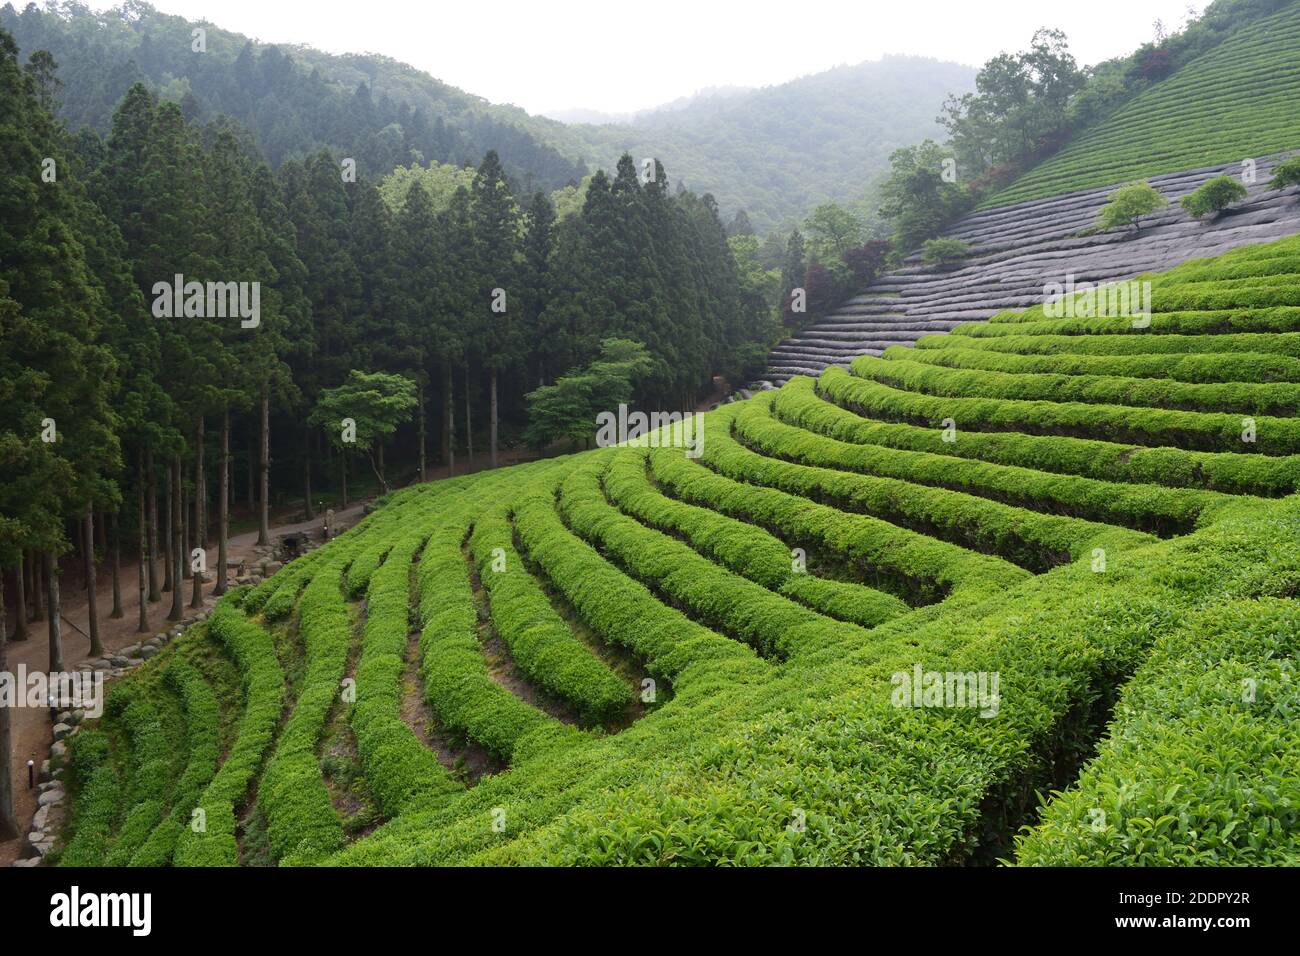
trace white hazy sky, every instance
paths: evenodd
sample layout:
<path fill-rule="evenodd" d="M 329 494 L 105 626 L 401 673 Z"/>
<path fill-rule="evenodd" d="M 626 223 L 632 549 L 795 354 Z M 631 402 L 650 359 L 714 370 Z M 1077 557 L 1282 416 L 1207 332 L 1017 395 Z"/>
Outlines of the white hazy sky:
<path fill-rule="evenodd" d="M 512 103 L 534 113 L 581 108 L 623 113 L 656 105 L 712 85 L 762 86 L 892 53 L 922 55 L 976 65 L 999 52 L 1023 48 L 1039 25 L 1064 29 L 1076 59 L 1085 66 L 1127 52 L 1152 37 L 1157 17 L 1173 30 L 1185 20 L 1190 0 L 795 0 L 689 0 L 527 0 L 448 2 L 444 0 L 151 0 L 159 10 L 214 23 L 265 42 L 304 43 L 329 52 L 377 52 L 411 64 L 454 86 L 500 103 Z M 97 10 L 118 4 L 91 0 Z M 1208 0 L 1197 0 L 1192 5 L 1202 10 Z"/>

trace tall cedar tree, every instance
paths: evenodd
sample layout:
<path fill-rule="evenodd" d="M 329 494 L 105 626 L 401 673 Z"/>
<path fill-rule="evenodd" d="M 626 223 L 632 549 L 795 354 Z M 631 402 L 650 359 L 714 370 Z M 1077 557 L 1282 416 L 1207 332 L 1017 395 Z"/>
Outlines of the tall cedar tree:
<path fill-rule="evenodd" d="M 480 165 L 471 190 L 471 209 L 477 291 L 475 310 L 479 317 L 474 337 L 482 362 L 489 374 L 490 429 L 489 442 L 491 467 L 497 467 L 500 372 L 522 365 L 524 344 L 520 308 L 523 297 L 517 283 L 519 271 L 519 213 L 496 152 L 490 149 Z"/>

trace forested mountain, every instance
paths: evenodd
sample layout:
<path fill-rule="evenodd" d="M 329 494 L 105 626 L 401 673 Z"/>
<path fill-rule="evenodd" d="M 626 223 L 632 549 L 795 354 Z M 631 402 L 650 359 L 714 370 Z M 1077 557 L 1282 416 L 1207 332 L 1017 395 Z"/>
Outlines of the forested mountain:
<path fill-rule="evenodd" d="M 626 151 L 638 159 L 653 155 L 690 189 L 711 192 L 728 214 L 743 209 L 758 232 L 792 224 L 825 200 L 851 201 L 879 174 L 885 172 L 892 151 L 940 132 L 936 120 L 946 96 L 974 89 L 974 68 L 917 57 L 887 57 L 880 61 L 840 67 L 771 87 L 732 96 L 698 96 L 683 108 L 655 110 L 631 124 L 558 126 L 551 130 L 552 143 L 606 166 Z"/>
<path fill-rule="evenodd" d="M 521 193 L 557 189 L 599 167 L 611 168 L 623 153 L 658 159 L 686 188 L 713 194 L 728 217 L 743 208 L 759 233 L 794 223 L 822 201 L 858 198 L 866 183 L 885 170 L 892 150 L 939 132 L 935 119 L 946 96 L 973 89 L 973 68 L 921 58 L 899 57 L 841 67 L 765 89 L 707 91 L 631 115 L 631 123 L 569 125 L 485 100 L 448 85 L 411 66 L 374 54 L 334 55 L 297 45 L 267 45 L 204 22 L 206 53 L 194 53 L 192 31 L 201 24 L 159 12 L 141 0 L 129 0 L 122 7 L 98 14 L 79 2 L 0 7 L 0 26 L 13 35 L 23 55 L 46 49 L 60 66 L 60 118 L 72 130 L 87 125 L 106 134 L 113 109 L 132 84 L 140 81 L 164 99 L 180 102 L 185 118 L 204 122 L 225 113 L 247 127 L 271 166 L 327 148 L 337 155 L 357 157 L 360 172 L 376 177 L 409 163 L 476 164 L 486 150 L 496 149 L 509 177 Z"/>
<path fill-rule="evenodd" d="M 29 3 L 20 14 L 11 3 L 0 9 L 0 26 L 13 35 L 24 57 L 36 50 L 48 50 L 60 66 L 60 118 L 73 131 L 84 125 L 106 134 L 113 111 L 131 85 L 140 81 L 163 98 L 180 103 L 187 120 L 207 121 L 227 114 L 249 128 L 262 154 L 276 167 L 289 157 L 305 157 L 323 148 L 357 159 L 362 174 L 376 176 L 411 162 L 477 163 L 487 149 L 497 150 L 508 174 L 524 192 L 557 188 L 589 172 L 579 158 L 542 143 L 529 125 L 537 122 L 519 109 L 496 106 L 439 81 L 420 70 L 376 54 L 333 56 L 308 47 L 266 45 L 205 22 L 205 52 L 195 52 L 192 31 L 201 24 L 159 12 L 145 2 L 130 0 L 121 7 L 98 14 L 76 1 L 41 7 Z"/>

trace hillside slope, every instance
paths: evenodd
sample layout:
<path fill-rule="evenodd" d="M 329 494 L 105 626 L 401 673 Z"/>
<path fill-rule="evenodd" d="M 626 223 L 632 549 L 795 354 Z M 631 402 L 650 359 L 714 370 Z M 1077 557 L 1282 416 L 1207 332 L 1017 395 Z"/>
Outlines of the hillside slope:
<path fill-rule="evenodd" d="M 902 267 L 882 277 L 816 323 L 784 340 L 770 353 L 765 381 L 777 384 L 799 374 L 815 374 L 832 365 L 846 365 L 857 355 L 878 355 L 891 345 L 904 345 L 971 320 L 986 319 L 1004 310 L 1042 304 L 1049 283 L 1118 281 L 1175 266 L 1188 259 L 1300 233 L 1300 189 L 1269 190 L 1268 183 L 1275 160 L 1261 157 L 1257 165 L 1257 181 L 1248 188 L 1248 198 L 1218 217 L 1194 220 L 1178 204 L 1179 199 L 1213 176 L 1241 172 L 1236 162 L 1153 177 L 1149 182 L 1171 201 L 1168 208 L 1145 218 L 1140 232 L 1087 233 L 1112 187 L 1089 190 L 980 211 L 961 219 L 946 234 L 971 244 L 971 255 L 948 270 L 927 266 L 914 254 Z"/>
<path fill-rule="evenodd" d="M 1236 164 L 1300 145 L 1300 2 L 1293 2 L 1275 14 L 1244 27 L 1161 82 L 1140 93 L 1116 113 L 1082 133 L 1077 139 L 985 202 L 984 207 L 1005 205 L 1202 166 Z"/>
<path fill-rule="evenodd" d="M 1040 308 L 970 325 L 708 414 L 697 459 L 674 447 L 607 449 L 406 489 L 354 530 L 223 601 L 216 613 L 114 690 L 105 721 L 72 736 L 74 820 L 62 859 L 233 864 L 251 852 L 298 864 L 954 864 L 1014 856 L 1019 825 L 1033 822 L 1033 791 L 1070 788 L 1021 842 L 1022 862 L 1279 864 L 1298 860 L 1296 686 L 1279 662 L 1298 652 L 1295 601 L 1300 576 L 1300 238 L 1193 262 L 1155 279 L 1150 326 L 1112 318 L 1045 319 Z M 131 695 L 199 645 L 225 649 L 243 676 L 236 742 L 214 778 L 209 768 L 186 788 L 137 760 L 198 760 L 157 745 L 159 719 Z M 971 698 L 899 690 L 924 675 L 971 675 Z M 160 830 L 169 808 L 205 808 L 207 832 Z M 338 687 L 356 658 L 356 702 L 339 701 Z M 1096 759 L 1078 776 L 1117 703 L 1116 720 Z M 428 710 L 432 740 L 417 733 L 420 696 Z M 467 755 L 497 771 L 467 775 Z M 1087 826 L 1096 806 L 1106 807 L 1106 827 Z M 1192 656 L 1210 638 L 1214 661 Z"/>

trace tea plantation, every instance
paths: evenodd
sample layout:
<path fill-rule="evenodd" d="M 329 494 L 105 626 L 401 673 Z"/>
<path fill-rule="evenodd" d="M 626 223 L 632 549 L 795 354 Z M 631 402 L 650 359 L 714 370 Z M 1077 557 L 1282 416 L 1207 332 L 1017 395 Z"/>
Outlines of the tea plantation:
<path fill-rule="evenodd" d="M 210 618 L 114 688 L 103 720 L 73 737 L 69 777 L 73 799 L 62 864 L 289 865 L 540 864 L 1275 864 L 1300 862 L 1300 683 L 1293 670 L 1300 632 L 1300 237 L 1241 249 L 1152 276 L 1152 321 L 1007 312 L 837 367 L 709 413 L 699 458 L 673 446 L 608 448 L 397 491 L 364 522 L 254 587 L 230 592 Z M 1100 134 L 1046 166 L 1016 197 L 1139 172 Z M 901 674 L 996 674 L 996 697 L 982 706 L 912 706 L 895 693 Z M 1193 164 L 1207 135 L 1190 126 L 1161 168 Z M 1300 28 L 1295 9 L 1255 37 L 1277 43 Z M 1226 64 L 1245 35 L 1214 54 Z M 1300 69 L 1284 57 L 1270 75 Z"/>

